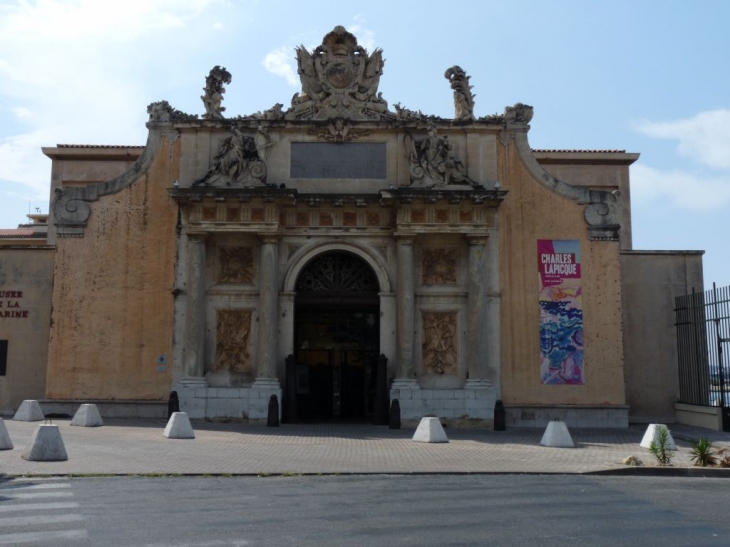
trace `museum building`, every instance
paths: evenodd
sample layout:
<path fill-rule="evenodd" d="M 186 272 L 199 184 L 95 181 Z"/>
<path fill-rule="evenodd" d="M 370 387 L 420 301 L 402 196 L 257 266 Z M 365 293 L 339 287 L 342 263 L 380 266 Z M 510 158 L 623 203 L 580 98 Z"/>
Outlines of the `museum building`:
<path fill-rule="evenodd" d="M 301 88 L 287 109 L 281 103 L 253 115 L 225 117 L 222 100 L 232 74 L 217 65 L 206 79 L 202 116 L 183 113 L 163 101 L 149 105 L 148 140 L 144 147 L 60 145 L 42 150 L 52 160 L 51 204 L 46 233 L 34 238 L 9 230 L 0 233 L 0 411 L 11 412 L 26 398 L 41 399 L 45 411 L 72 412 L 79 402 L 96 402 L 107 416 L 164 416 L 171 390 L 191 418 L 265 420 L 271 395 L 276 395 L 285 421 L 385 421 L 390 403 L 397 398 L 405 424 L 431 414 L 456 425 L 492 425 L 496 400 L 505 402 L 508 426 L 539 426 L 557 417 L 575 426 L 626 427 L 630 420 L 671 420 L 677 380 L 670 297 L 702 286 L 701 253 L 632 251 L 629 168 L 639 155 L 620 151 L 531 150 L 527 137 L 534 109 L 519 102 L 500 115 L 476 116 L 469 77 L 458 65 L 445 70 L 444 101 L 453 95 L 454 117 L 447 120 L 386 102 L 378 88 L 384 65 L 381 49 L 368 53 L 344 27 L 335 27 L 312 52 L 301 46 L 296 52 Z"/>

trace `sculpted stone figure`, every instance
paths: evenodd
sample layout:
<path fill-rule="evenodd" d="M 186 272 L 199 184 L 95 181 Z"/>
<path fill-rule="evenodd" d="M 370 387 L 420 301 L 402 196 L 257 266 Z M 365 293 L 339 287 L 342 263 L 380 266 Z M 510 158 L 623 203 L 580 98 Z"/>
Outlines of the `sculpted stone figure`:
<path fill-rule="evenodd" d="M 225 91 L 223 84 L 231 84 L 231 74 L 223 67 L 216 65 L 210 72 L 206 79 L 206 85 L 204 89 L 205 94 L 201 96 L 206 112 L 203 117 L 205 119 L 223 119 L 222 113 L 226 109 L 221 105 Z"/>
<path fill-rule="evenodd" d="M 164 100 L 152 103 L 146 108 L 149 115 L 149 122 L 154 123 L 170 123 L 178 121 L 190 121 L 197 120 L 198 116 L 185 113 L 172 107 L 167 101 Z"/>
<path fill-rule="evenodd" d="M 471 121 L 475 119 L 473 112 L 475 95 L 472 94 L 471 90 L 473 86 L 469 85 L 470 78 L 461 67 L 455 65 L 445 71 L 444 77 L 449 80 L 454 96 L 455 114 L 454 121 Z"/>
<path fill-rule="evenodd" d="M 214 158 L 213 166 L 204 177 L 195 182 L 192 186 L 226 186 L 245 187 L 266 186 L 266 165 L 259 155 L 258 146 L 262 149 L 268 147 L 259 141 L 258 145 L 253 137 L 243 135 L 237 127 L 232 126 L 232 135 L 223 141 L 218 152 Z"/>
<path fill-rule="evenodd" d="M 436 127 L 431 124 L 428 128 L 428 135 L 425 139 L 417 141 L 407 132 L 404 138 L 405 150 L 410 165 L 411 185 L 426 188 L 439 188 L 455 184 L 466 184 L 476 186 L 476 183 L 467 176 L 463 163 L 454 155 L 452 146 L 447 136 L 439 137 Z"/>
<path fill-rule="evenodd" d="M 357 120 L 380 119 L 393 119 L 394 115 L 388 111 L 387 103 L 378 92 L 378 86 L 384 63 L 381 49 L 376 49 L 370 56 L 364 48 L 358 45 L 356 37 L 340 25 L 324 37 L 322 45 L 314 49 L 311 53 L 303 46 L 296 48 L 298 72 L 303 90 L 293 96 L 291 109 L 286 114 L 286 119 L 305 119 L 326 120 L 332 118 L 341 118 Z"/>
<path fill-rule="evenodd" d="M 510 124 L 529 124 L 533 116 L 533 107 L 522 103 L 517 103 L 512 107 L 505 107 L 504 118 L 504 122 Z"/>

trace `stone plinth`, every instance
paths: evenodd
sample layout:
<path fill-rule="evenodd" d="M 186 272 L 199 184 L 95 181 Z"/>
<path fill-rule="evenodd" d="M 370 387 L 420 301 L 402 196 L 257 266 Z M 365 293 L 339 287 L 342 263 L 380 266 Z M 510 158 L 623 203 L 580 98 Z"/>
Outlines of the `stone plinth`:
<path fill-rule="evenodd" d="M 574 448 L 574 444 L 565 422 L 557 421 L 553 421 L 548 424 L 540 443 L 542 446 L 553 447 Z"/>
<path fill-rule="evenodd" d="M 402 420 L 407 424 L 415 426 L 423 415 L 434 415 L 455 425 L 465 425 L 478 421 L 483 425 L 489 423 L 493 418 L 494 405 L 496 401 L 496 389 L 492 386 L 481 385 L 477 389 L 468 384 L 462 389 L 421 389 L 415 383 L 415 390 L 409 386 L 404 387 L 398 384 L 396 379 L 390 392 L 390 399 L 398 399 L 400 403 Z"/>
<path fill-rule="evenodd" d="M 677 450 L 677 447 L 669 430 L 665 424 L 649 424 L 640 444 L 642 448 L 650 449 L 652 441 L 658 445 L 659 439 L 659 431 L 663 428 L 667 430 L 667 438 L 665 448 L 671 450 Z"/>
<path fill-rule="evenodd" d="M 170 418 L 162 435 L 167 438 L 180 439 L 194 439 L 195 435 L 188 416 L 185 412 L 174 412 Z"/>
<path fill-rule="evenodd" d="M 13 418 L 14 421 L 26 421 L 30 422 L 35 421 L 41 421 L 45 419 L 45 417 L 37 400 L 24 400 L 18 409 Z"/>
<path fill-rule="evenodd" d="M 2 418 L 0 418 L 0 450 L 6 450 L 13 449 L 14 447 L 10 438 L 9 434 Z"/>
<path fill-rule="evenodd" d="M 39 426 L 32 436 L 30 442 L 21 455 L 23 459 L 30 461 L 66 461 L 68 458 L 58 425 L 47 424 Z"/>
<path fill-rule="evenodd" d="M 419 424 L 413 437 L 412 440 L 416 442 L 435 443 L 448 443 L 449 441 L 443 428 L 438 418 L 434 417 L 424 417 Z"/>
<path fill-rule="evenodd" d="M 102 426 L 103 422 L 99 412 L 95 404 L 82 404 L 77 411 L 70 423 L 71 426 L 94 427 Z"/>

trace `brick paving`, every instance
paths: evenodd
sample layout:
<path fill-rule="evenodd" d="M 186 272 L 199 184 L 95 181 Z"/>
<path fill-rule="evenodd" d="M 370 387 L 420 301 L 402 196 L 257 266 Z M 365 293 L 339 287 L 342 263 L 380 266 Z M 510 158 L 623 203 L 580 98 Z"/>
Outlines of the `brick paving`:
<path fill-rule="evenodd" d="M 446 429 L 450 442 L 446 444 L 427 444 L 410 441 L 415 429 L 391 430 L 383 426 L 339 424 L 283 425 L 277 428 L 238 423 L 193 422 L 196 438 L 192 440 L 167 439 L 161 435 L 167 422 L 159 420 L 106 419 L 103 428 L 70 427 L 70 420 L 53 420 L 60 428 L 69 459 L 65 462 L 28 462 L 20 456 L 39 423 L 17 422 L 7 419 L 5 423 L 14 446 L 13 450 L 0 451 L 0 474 L 13 475 L 40 474 L 64 475 L 73 474 L 261 474 L 298 473 L 306 474 L 365 473 L 581 473 L 622 468 L 621 459 L 633 454 L 650 466 L 653 459 L 647 450 L 639 447 L 645 428 L 636 426 L 628 429 L 572 429 L 571 434 L 576 445 L 574 449 L 541 447 L 539 443 L 543 433 L 542 429 L 515 429 L 504 432 L 476 429 Z M 675 462 L 676 467 L 689 465 L 689 443 L 682 439 L 699 436 L 704 430 L 678 425 L 676 439 L 679 449 Z M 730 434 L 712 432 L 717 446 L 730 446 Z"/>

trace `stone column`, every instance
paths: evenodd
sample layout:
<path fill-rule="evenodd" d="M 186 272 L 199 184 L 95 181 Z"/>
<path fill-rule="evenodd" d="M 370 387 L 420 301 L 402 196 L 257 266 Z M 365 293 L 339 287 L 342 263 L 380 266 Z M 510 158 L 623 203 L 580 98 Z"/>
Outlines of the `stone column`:
<path fill-rule="evenodd" d="M 206 285 L 205 278 L 206 254 L 205 244 L 208 234 L 203 232 L 187 232 L 188 247 L 186 316 L 185 331 L 186 335 L 185 356 L 185 372 L 186 380 L 203 380 L 205 355 L 206 300 L 205 289 Z"/>
<path fill-rule="evenodd" d="M 396 305 L 396 343 L 397 375 L 392 386 L 392 390 L 413 389 L 420 389 L 415 378 L 416 370 L 414 359 L 414 322 L 415 304 L 414 281 L 413 246 L 414 236 L 400 236 L 397 241 L 397 282 Z"/>
<path fill-rule="evenodd" d="M 262 388 L 279 388 L 280 384 L 277 375 L 278 323 L 279 302 L 278 271 L 278 249 L 279 235 L 266 234 L 261 236 L 262 240 L 259 274 L 259 299 L 258 314 L 259 318 L 258 333 L 258 353 L 256 379 L 253 387 Z"/>
<path fill-rule="evenodd" d="M 501 398 L 501 317 L 500 313 L 501 299 L 499 272 L 499 236 L 497 231 L 493 231 L 486 243 L 486 305 L 485 316 L 486 326 L 485 339 L 487 354 L 486 363 L 487 367 L 486 376 L 494 387 L 495 395 L 497 399 Z"/>
<path fill-rule="evenodd" d="M 468 377 L 464 388 L 471 389 L 486 388 L 490 386 L 485 364 L 488 358 L 487 332 L 490 326 L 487 317 L 488 269 L 489 265 L 486 248 L 489 238 L 488 234 L 468 234 L 467 238 L 469 245 L 468 280 L 467 323 L 467 342 L 469 350 L 467 356 L 467 365 Z"/>

